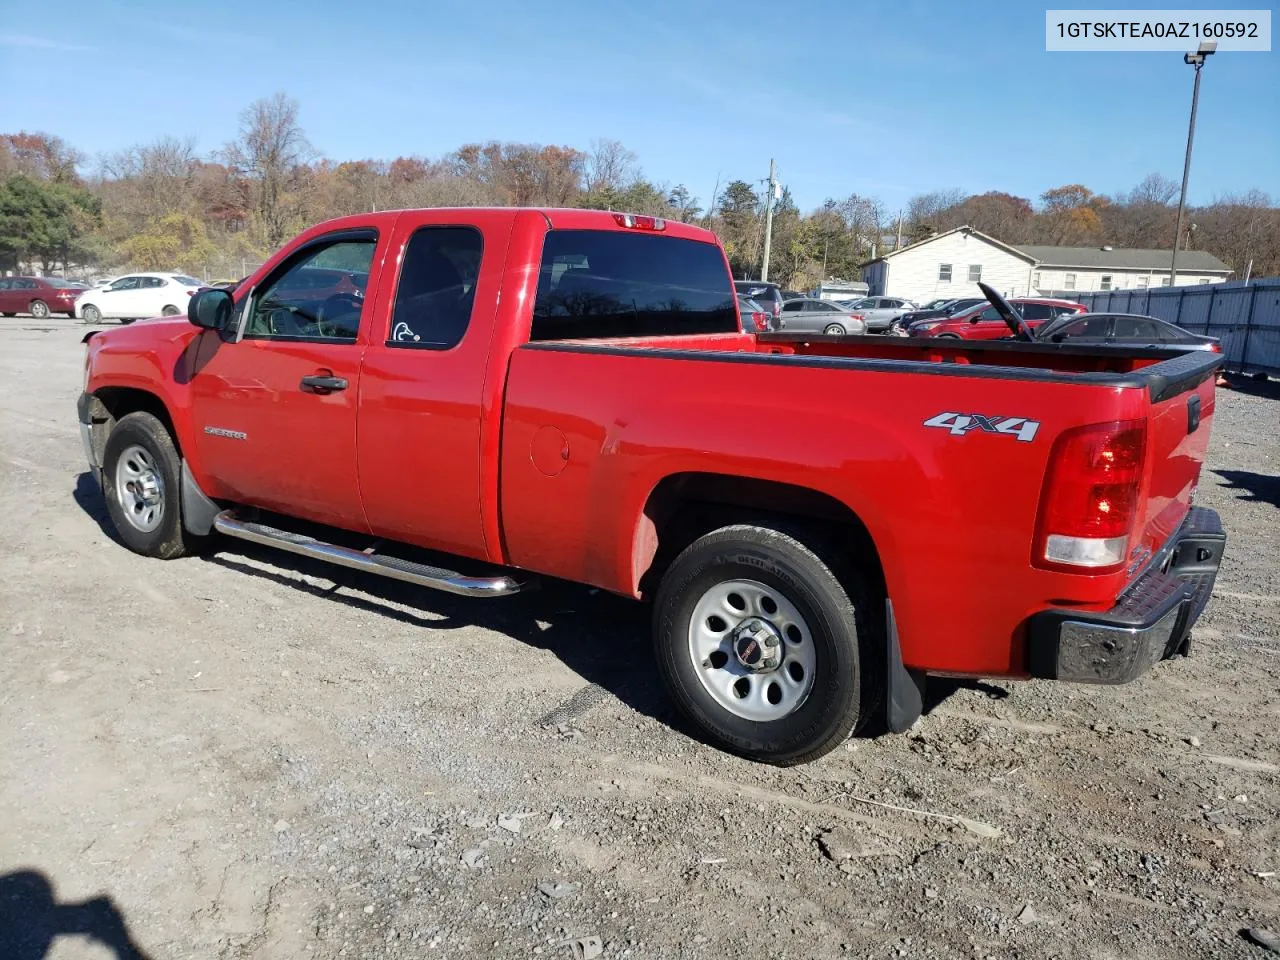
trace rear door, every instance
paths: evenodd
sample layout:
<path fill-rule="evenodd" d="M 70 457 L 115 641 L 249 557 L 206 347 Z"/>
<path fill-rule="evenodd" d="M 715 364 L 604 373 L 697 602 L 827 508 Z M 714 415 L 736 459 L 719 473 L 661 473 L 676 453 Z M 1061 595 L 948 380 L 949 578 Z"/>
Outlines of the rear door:
<path fill-rule="evenodd" d="M 21 312 L 23 308 L 18 302 L 18 297 L 12 287 L 14 280 L 10 278 L 0 278 L 0 313 L 11 314 Z"/>
<path fill-rule="evenodd" d="M 358 453 L 360 483 L 369 524 L 375 534 L 465 556 L 500 558 L 500 545 L 486 543 L 482 513 L 482 446 L 486 398 L 499 392 L 506 366 L 490 374 L 488 368 L 508 244 L 515 220 L 509 212 L 476 210 L 433 210 L 428 216 L 404 214 L 392 235 L 388 269 L 380 287 L 388 307 L 380 311 L 377 324 L 370 329 L 360 393 Z"/>
<path fill-rule="evenodd" d="M 352 530 L 367 531 L 356 467 L 356 407 L 367 326 L 375 307 L 363 296 L 374 264 L 380 262 L 385 243 L 372 228 L 357 228 L 314 237 L 300 246 L 237 301 L 240 338 L 228 343 L 212 331 L 204 333 L 190 390 L 200 464 L 217 480 L 222 497 Z M 314 271 L 335 271 L 355 279 L 352 291 L 334 294 L 309 282 Z"/>

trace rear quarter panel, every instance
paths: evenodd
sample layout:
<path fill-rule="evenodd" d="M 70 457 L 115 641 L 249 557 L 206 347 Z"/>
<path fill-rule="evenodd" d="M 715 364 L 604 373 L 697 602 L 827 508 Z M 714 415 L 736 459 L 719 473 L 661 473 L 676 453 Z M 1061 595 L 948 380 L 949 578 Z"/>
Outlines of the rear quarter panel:
<path fill-rule="evenodd" d="M 911 666 L 961 674 L 1022 675 L 1021 625 L 1028 615 L 1053 604 L 1102 609 L 1111 605 L 1126 575 L 1082 576 L 1032 568 L 1031 543 L 1048 453 L 1057 434 L 1070 426 L 1145 415 L 1146 395 L 1141 389 L 993 378 L 945 364 L 903 364 L 900 373 L 797 357 L 765 357 L 751 353 L 675 357 L 655 351 L 540 345 L 517 349 L 511 357 L 505 406 L 500 494 L 505 546 L 513 564 L 635 596 L 647 557 L 643 511 L 649 495 L 664 477 L 684 472 L 716 472 L 808 487 L 836 498 L 856 512 L 875 540 L 900 629 L 904 660 Z M 978 431 L 957 435 L 924 422 L 944 412 L 1033 419 L 1041 424 L 1032 441 Z"/>

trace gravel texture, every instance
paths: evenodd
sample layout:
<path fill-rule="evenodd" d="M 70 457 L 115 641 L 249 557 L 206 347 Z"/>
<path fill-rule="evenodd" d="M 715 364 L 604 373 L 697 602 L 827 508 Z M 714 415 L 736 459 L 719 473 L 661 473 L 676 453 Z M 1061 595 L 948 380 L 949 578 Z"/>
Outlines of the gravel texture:
<path fill-rule="evenodd" d="M 109 957 L 101 942 L 156 958 L 683 957 L 1260 958 L 1269 954 L 1255 933 L 1280 930 L 1280 391 L 1219 389 L 1212 448 L 1197 499 L 1221 512 L 1231 538 L 1215 597 L 1195 632 L 1192 657 L 1163 663 L 1139 683 L 1119 688 L 1027 683 L 930 684 L 931 712 L 907 735 L 857 739 L 813 765 L 783 771 L 730 757 L 693 739 L 665 701 L 649 651 L 646 610 L 616 598 L 562 585 L 500 601 L 467 602 L 229 542 L 211 556 L 164 562 L 134 556 L 114 541 L 99 492 L 86 472 L 73 409 L 82 379 L 81 324 L 17 319 L 0 323 L 0 631 L 5 643 L 0 719 L 0 956 L 62 958 Z"/>

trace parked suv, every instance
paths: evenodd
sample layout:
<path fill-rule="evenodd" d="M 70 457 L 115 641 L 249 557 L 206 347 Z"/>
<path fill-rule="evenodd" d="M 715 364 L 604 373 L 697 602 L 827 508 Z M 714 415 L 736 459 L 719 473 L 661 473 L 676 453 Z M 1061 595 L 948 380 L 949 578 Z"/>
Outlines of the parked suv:
<path fill-rule="evenodd" d="M 781 315 L 782 303 L 787 297 L 778 285 L 767 281 L 734 281 L 735 290 L 739 296 L 744 296 L 755 301 L 766 309 L 770 316 L 772 329 L 778 329 Z"/>
<path fill-rule="evenodd" d="M 844 301 L 840 304 L 850 311 L 864 317 L 867 332 L 883 332 L 889 329 L 893 322 L 905 313 L 916 309 L 916 304 L 910 300 L 892 297 L 868 297 L 851 301 Z"/>

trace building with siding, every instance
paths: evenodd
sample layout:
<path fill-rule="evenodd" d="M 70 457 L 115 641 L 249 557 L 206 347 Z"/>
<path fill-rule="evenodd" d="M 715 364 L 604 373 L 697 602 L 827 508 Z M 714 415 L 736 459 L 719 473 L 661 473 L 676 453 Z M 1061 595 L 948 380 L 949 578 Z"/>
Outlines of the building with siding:
<path fill-rule="evenodd" d="M 1025 245 L 1019 248 L 1037 261 L 1031 285 L 1042 294 L 1059 294 L 1069 296 L 1073 293 L 1151 288 L 1171 285 L 1170 269 L 1172 250 L 1101 247 L 1073 247 Z M 1179 251 L 1178 286 L 1224 282 L 1232 272 L 1222 261 L 1205 251 Z"/>
<path fill-rule="evenodd" d="M 972 296 L 979 293 L 975 282 L 983 280 L 1007 296 L 1061 296 L 1069 298 L 1076 293 L 1169 286 L 1171 251 L 1105 247 L 1011 246 L 965 225 L 886 254 L 862 265 L 862 275 L 872 295 L 902 297 L 921 302 L 947 296 Z M 1233 272 L 1217 258 L 1204 251 L 1179 252 L 1178 286 L 1223 282 Z"/>
<path fill-rule="evenodd" d="M 981 279 L 1007 296 L 1026 296 L 1030 288 L 1035 259 L 1027 254 L 965 225 L 886 254 L 862 265 L 863 280 L 868 284 L 870 295 L 902 297 L 922 302 L 938 298 L 980 295 L 975 284 Z"/>

